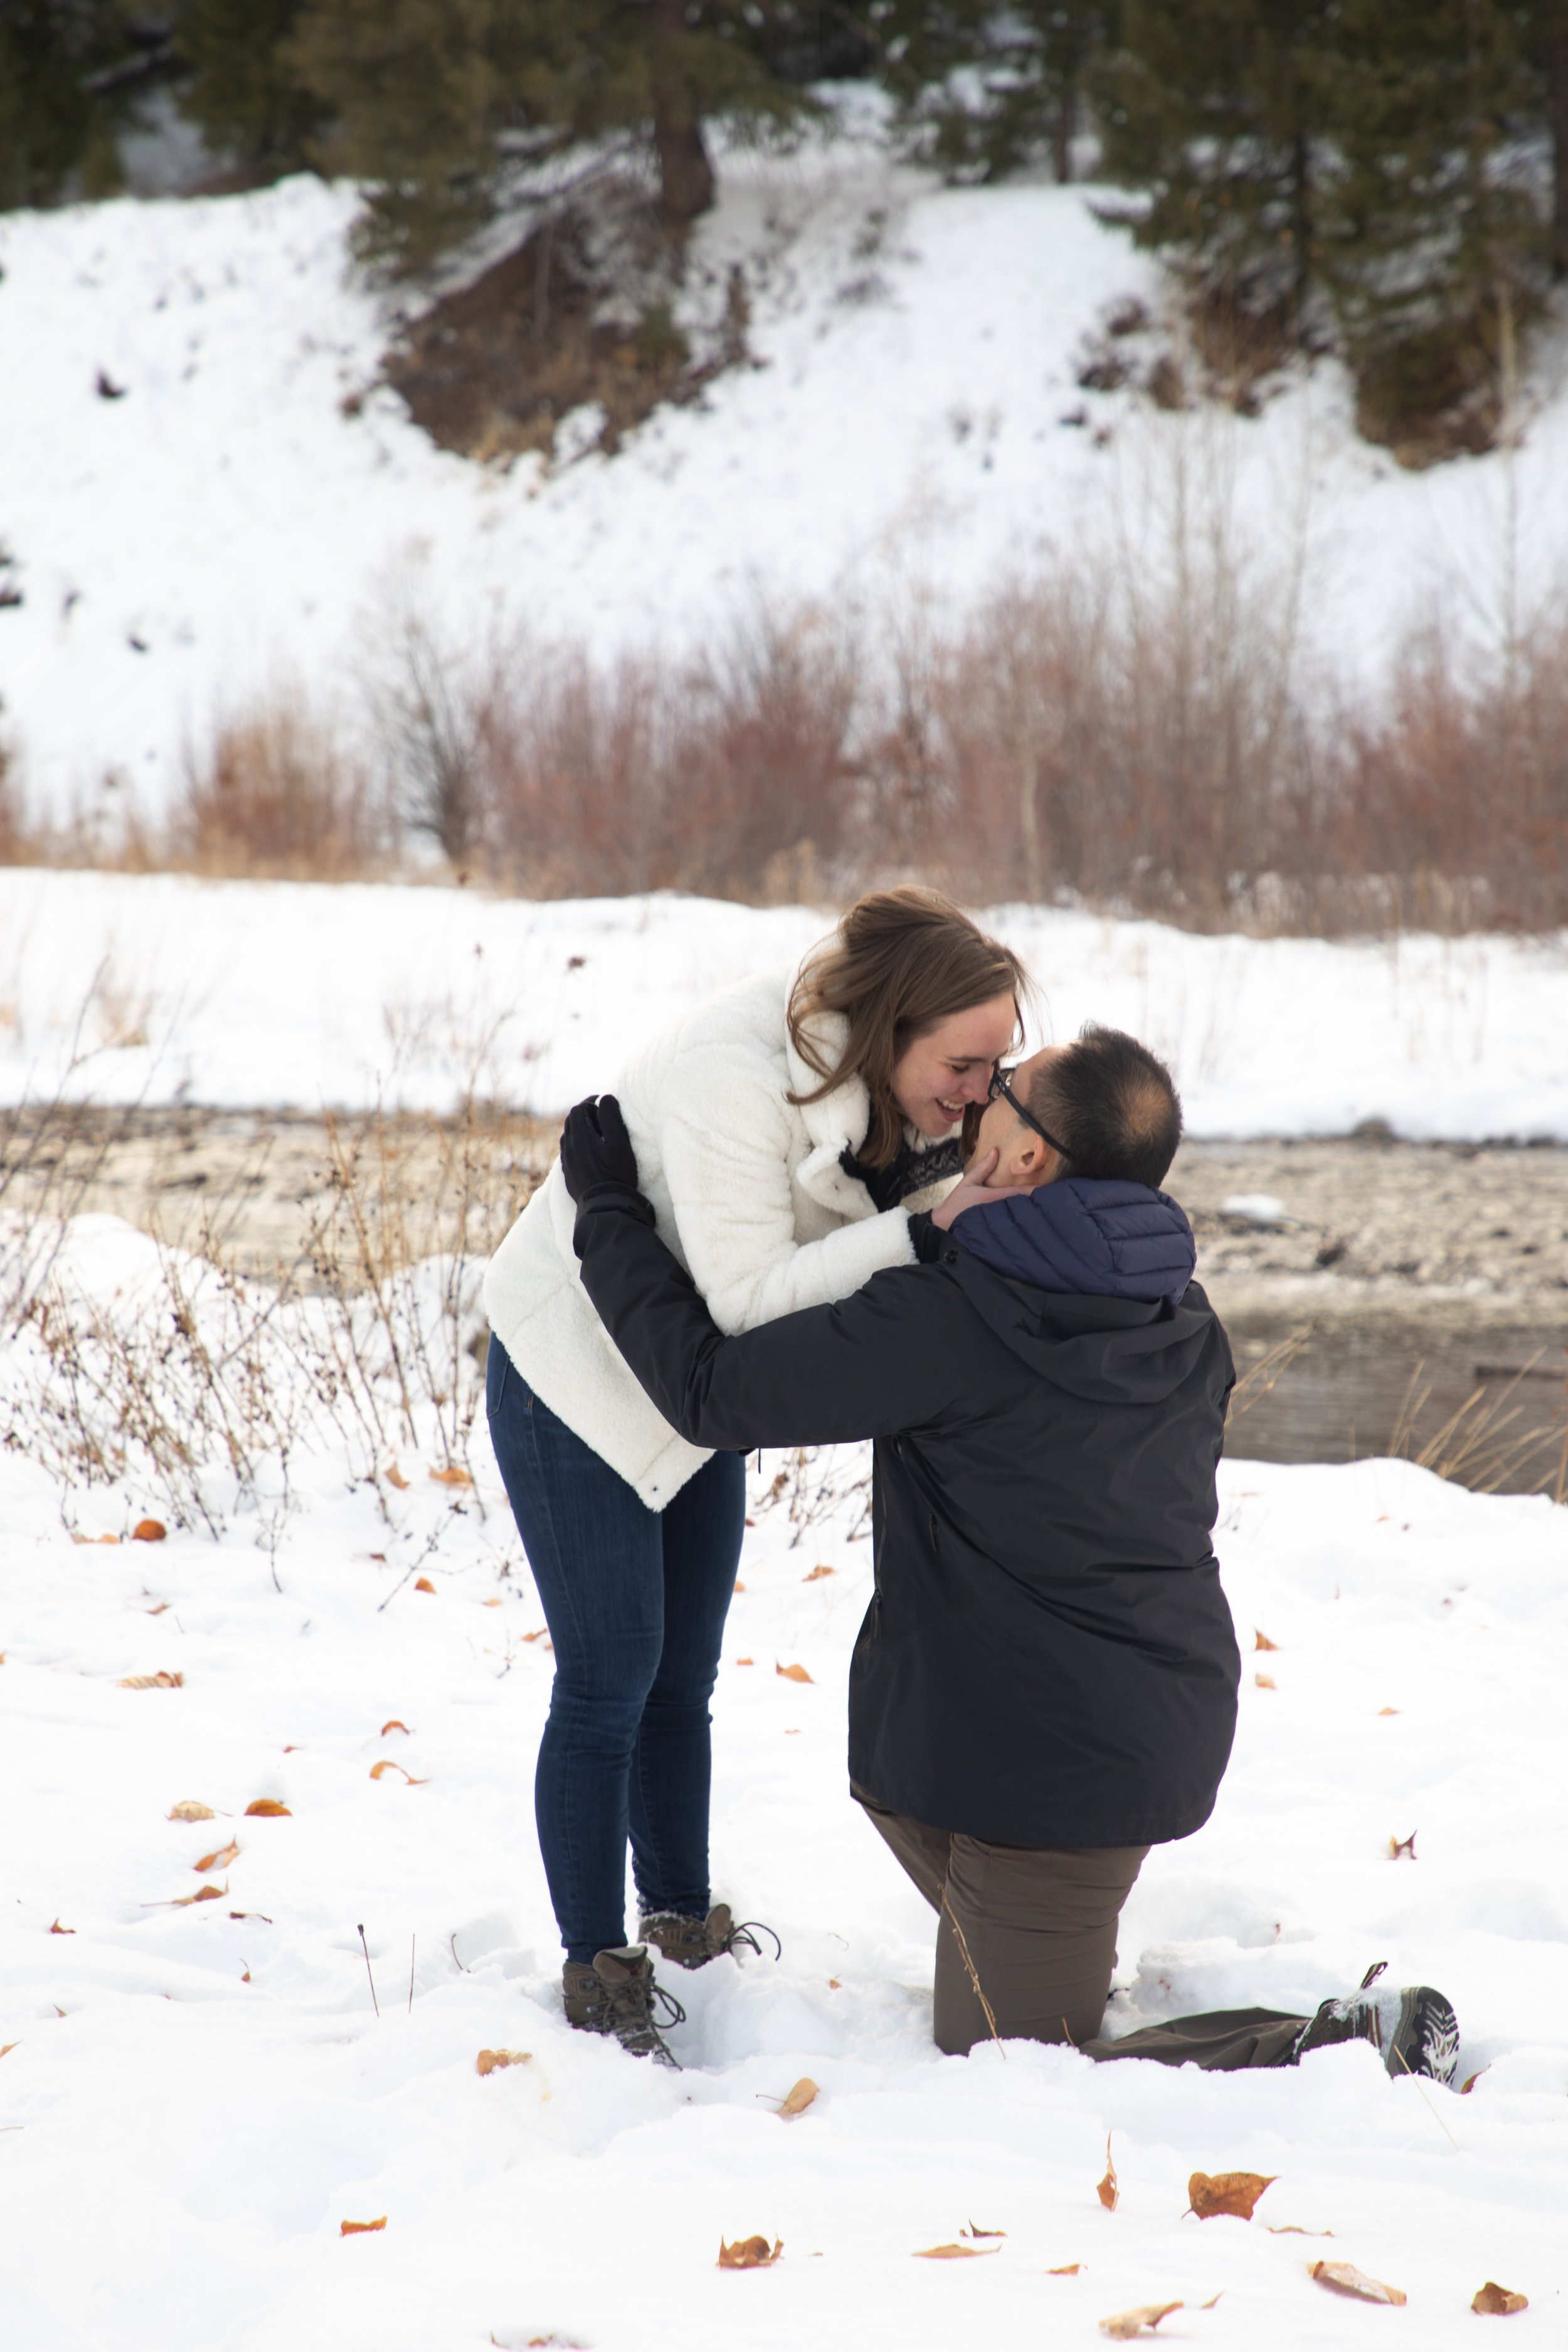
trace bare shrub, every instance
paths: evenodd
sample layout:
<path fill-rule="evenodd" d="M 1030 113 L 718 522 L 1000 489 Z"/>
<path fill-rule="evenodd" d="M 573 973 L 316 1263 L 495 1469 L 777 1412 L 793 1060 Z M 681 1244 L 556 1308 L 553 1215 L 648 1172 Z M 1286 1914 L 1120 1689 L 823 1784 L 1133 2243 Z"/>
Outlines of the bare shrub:
<path fill-rule="evenodd" d="M 1372 874 L 1387 877 L 1387 922 L 1459 929 L 1483 925 L 1535 929 L 1563 922 L 1568 911 L 1568 624 L 1541 626 L 1510 654 L 1467 669 L 1434 633 L 1408 651 L 1384 711 L 1345 733 L 1316 859 L 1321 870 L 1352 881 Z"/>
<path fill-rule="evenodd" d="M 169 823 L 167 849 L 174 864 L 209 876 L 340 880 L 365 876 L 385 863 L 385 831 L 363 765 L 347 755 L 331 728 L 305 705 L 290 696 L 220 723 L 205 758 L 187 754 L 184 788 Z"/>
<path fill-rule="evenodd" d="M 345 877 L 387 871 L 409 834 L 428 835 L 458 869 L 534 898 L 684 889 L 763 903 L 842 898 L 875 883 L 924 876 L 980 904 L 1013 898 L 1078 902 L 1197 928 L 1328 936 L 1421 928 L 1540 929 L 1568 921 L 1568 621 L 1542 619 L 1489 659 L 1458 656 L 1436 631 L 1412 640 L 1382 697 L 1355 700 L 1302 688 L 1294 638 L 1300 577 L 1263 578 L 1227 540 L 1223 512 L 1176 479 L 1165 541 L 1151 558 L 1076 559 L 1002 586 L 964 612 L 895 588 L 864 608 L 846 593 L 826 608 L 752 600 L 694 654 L 648 647 L 597 661 L 580 644 L 501 639 L 479 651 L 455 647 L 406 593 L 374 629 L 366 684 L 387 783 L 378 792 L 331 730 L 297 701 L 277 701 L 218 730 L 210 761 L 192 772 L 163 843 L 127 819 L 115 835 L 27 832 L 0 776 L 0 853 L 142 869 L 163 858 L 204 873 Z"/>
<path fill-rule="evenodd" d="M 35 862 L 38 846 L 35 835 L 26 821 L 20 789 L 15 772 L 15 760 L 4 740 L 0 738 L 0 865 L 22 865 Z"/>
<path fill-rule="evenodd" d="M 756 898 L 810 896 L 842 862 L 854 824 L 856 787 L 848 751 L 856 694 L 848 650 L 811 614 L 781 619 L 759 603 L 710 651 L 679 663 L 653 653 L 627 654 L 602 668 L 574 649 L 516 664 L 503 673 L 481 716 L 488 839 L 498 866 L 517 887 L 538 896 L 679 888 Z"/>
<path fill-rule="evenodd" d="M 479 670 L 451 646 L 405 590 L 395 595 L 377 632 L 377 648 L 368 682 L 371 714 L 393 779 L 393 796 L 407 830 L 433 840 L 454 867 L 465 867 L 480 847 L 485 824 L 481 748 L 498 688 L 493 666 Z"/>
<path fill-rule="evenodd" d="M 481 1391 L 486 1333 L 478 1291 L 488 1255 L 543 1173 L 499 1112 L 473 1100 L 454 1122 L 426 1122 L 413 1153 L 406 1125 L 377 1118 L 331 1133 L 328 1204 L 310 1219 L 295 1257 L 267 1282 L 241 1276 L 228 1238 L 246 1179 L 237 1175 L 232 1198 L 208 1201 L 197 1247 L 174 1247 L 156 1235 L 124 1239 L 110 1283 L 100 1278 L 103 1236 L 68 1221 L 85 1175 L 73 1114 L 57 1106 L 34 1115 L 0 1161 L 0 1420 L 6 1445 L 23 1449 L 58 1477 L 68 1518 L 81 1490 L 130 1484 L 175 1523 L 219 1534 L 237 1515 L 249 1515 L 273 1559 L 291 1509 L 300 1457 L 343 1451 L 353 1477 L 374 1487 L 389 1525 L 408 1515 L 398 1449 L 437 1455 L 436 1475 L 458 1501 L 473 1485 L 470 1443 Z M 65 1171 L 59 1200 L 45 1211 L 27 1180 L 52 1160 Z"/>

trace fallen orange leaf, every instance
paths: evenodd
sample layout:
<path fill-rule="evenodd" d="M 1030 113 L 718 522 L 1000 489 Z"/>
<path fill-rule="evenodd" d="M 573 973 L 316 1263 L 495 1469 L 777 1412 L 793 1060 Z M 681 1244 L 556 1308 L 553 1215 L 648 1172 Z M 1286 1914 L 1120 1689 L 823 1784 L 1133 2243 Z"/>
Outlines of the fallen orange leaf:
<path fill-rule="evenodd" d="M 1108 2211 L 1114 2211 L 1119 2202 L 1119 2184 L 1115 2168 L 1110 2156 L 1111 2136 L 1108 2133 L 1107 2146 L 1106 2172 L 1097 2187 L 1097 2194 L 1101 2204 Z"/>
<path fill-rule="evenodd" d="M 481 1604 L 487 1608 L 500 1608 L 504 1604 L 501 1596 L 492 1596 L 485 1599 Z"/>
<path fill-rule="evenodd" d="M 1145 2330 L 1152 2333 L 1164 2316 L 1184 2306 L 1179 2300 L 1158 2305 L 1141 2306 L 1101 2319 L 1098 2324 L 1102 2333 L 1117 2340 L 1130 2340 Z"/>
<path fill-rule="evenodd" d="M 385 2230 L 387 2216 L 384 2216 L 366 2221 L 345 2220 L 340 2222 L 340 2235 L 343 2237 L 353 2234 L 376 2232 Z"/>
<path fill-rule="evenodd" d="M 782 2103 L 778 2112 L 785 2118 L 792 2118 L 805 2112 L 818 2096 L 818 2086 L 810 2077 L 803 2077 L 796 2082 Z"/>
<path fill-rule="evenodd" d="M 1477 2293 L 1470 2306 L 1473 2312 L 1484 2315 L 1507 2315 L 1528 2308 L 1528 2298 L 1521 2293 L 1507 2289 L 1491 2281 L 1487 2281 Z"/>
<path fill-rule="evenodd" d="M 833 1577 L 838 1571 L 829 1564 L 822 1563 L 814 1567 L 802 1580 L 809 1582 Z"/>
<path fill-rule="evenodd" d="M 1385 1706 L 1378 1710 L 1379 1717 L 1395 1717 L 1401 1711 L 1392 1706 Z"/>
<path fill-rule="evenodd" d="M 1259 1652 L 1275 1652 L 1280 1646 L 1259 1630 L 1255 1630 L 1255 1649 Z"/>
<path fill-rule="evenodd" d="M 841 1989 L 841 1980 L 830 1978 L 828 1980 L 829 1989 L 837 1990 Z"/>
<path fill-rule="evenodd" d="M 752 1666 L 754 1663 L 754 1659 L 749 1657 L 740 1657 L 735 1660 L 736 1666 Z"/>
<path fill-rule="evenodd" d="M 915 2251 L 914 2258 L 938 2260 L 979 2258 L 984 2253 L 994 2253 L 1000 2250 L 995 2247 L 983 2249 L 973 2245 L 950 2242 Z"/>
<path fill-rule="evenodd" d="M 408 1785 L 425 1785 L 423 1780 L 408 1773 L 403 1766 L 390 1759 L 382 1759 L 371 1768 L 370 1777 L 374 1780 L 379 1780 L 391 1771 L 398 1771 Z"/>
<path fill-rule="evenodd" d="M 766 2237 L 759 2234 L 726 2244 L 721 2239 L 717 2266 L 739 2270 L 770 2266 L 777 2261 L 782 2253 L 782 2240 L 774 2242 L 771 2251 Z"/>
<path fill-rule="evenodd" d="M 1262 1690 L 1277 1690 L 1277 1685 L 1272 1676 L 1258 1672 L 1254 1678 L 1256 1687 Z"/>
<path fill-rule="evenodd" d="M 0 2046 L 0 2059 L 19 2044 L 15 2041 Z"/>
<path fill-rule="evenodd" d="M 1188 2183 L 1190 2209 L 1200 2220 L 1226 2215 L 1250 2221 L 1257 2202 L 1277 2176 L 1261 2176 L 1238 2170 L 1211 2177 L 1200 2171 L 1193 2173 Z"/>
<path fill-rule="evenodd" d="M 1047 2274 L 1056 2276 L 1071 2276 L 1079 2274 L 1082 2268 L 1081 2263 L 1076 2262 L 1066 2265 L 1058 2266 L 1048 2271 Z"/>
<path fill-rule="evenodd" d="M 437 1590 L 431 1580 L 425 1576 L 420 1576 L 416 1581 L 414 1589 L 417 1591 L 433 1594 Z"/>
<path fill-rule="evenodd" d="M 972 2218 L 966 2230 L 961 2230 L 960 2235 L 968 2237 L 973 2240 L 1005 2238 L 1007 2234 L 1006 2231 L 997 2230 L 983 2229 L 973 2223 Z"/>
<path fill-rule="evenodd" d="M 72 1529 L 71 1538 L 72 1543 L 80 1546 L 102 1545 L 118 1546 L 121 1538 L 113 1534 L 104 1534 L 95 1538 Z"/>
<path fill-rule="evenodd" d="M 431 1469 L 428 1475 L 432 1481 L 450 1486 L 469 1486 L 474 1482 L 468 1471 L 455 1465 Z"/>
<path fill-rule="evenodd" d="M 151 1618 L 167 1612 L 171 1605 L 166 1601 L 160 1601 L 153 1607 L 145 1612 Z"/>
<path fill-rule="evenodd" d="M 1300 2225 L 1265 2225 L 1269 2234 L 1292 2234 L 1316 2238 L 1331 2238 L 1335 2234 L 1331 2230 L 1310 2231 Z"/>
<path fill-rule="evenodd" d="M 78 1932 L 72 1928 L 64 1927 L 57 1916 L 48 1932 L 52 1935 L 73 1936 Z"/>
<path fill-rule="evenodd" d="M 226 1887 L 205 1885 L 193 1894 L 180 1898 L 174 1898 L 170 1907 L 185 1907 L 206 1901 L 224 1898 L 227 1892 Z"/>
<path fill-rule="evenodd" d="M 161 1541 L 166 1539 L 167 1530 L 163 1523 L 153 1517 L 144 1517 L 136 1524 L 132 1530 L 132 1539 L 149 1542 Z"/>
<path fill-rule="evenodd" d="M 738 1580 L 734 1582 L 733 1591 L 737 1593 L 744 1593 L 746 1590 L 744 1583 Z M 751 1525 L 755 1523 L 748 1521 L 747 1525 Z"/>
<path fill-rule="evenodd" d="M 784 1664 L 775 1662 L 775 1672 L 777 1675 L 803 1684 L 810 1684 L 814 1679 L 803 1665 L 797 1664 Z"/>
<path fill-rule="evenodd" d="M 388 1483 L 399 1490 L 405 1490 L 410 1483 L 401 1473 L 395 1460 L 389 1466 L 385 1474 Z"/>
<path fill-rule="evenodd" d="M 1468 2095 L 1472 2094 L 1482 2074 L 1489 2070 L 1482 2068 L 1469 2075 L 1460 2086 L 1460 2095 Z"/>
<path fill-rule="evenodd" d="M 172 1821 L 193 1822 L 216 1818 L 212 1809 L 199 1800 L 178 1801 L 166 1818 Z"/>
<path fill-rule="evenodd" d="M 237 1841 L 231 1840 L 227 1844 L 202 1857 L 192 1866 L 199 1875 L 209 1870 L 226 1866 L 237 1856 L 239 1850 Z"/>
<path fill-rule="evenodd" d="M 488 2076 L 490 2073 L 531 2061 L 531 2053 L 501 2049 L 482 2049 L 478 2053 L 476 2068 L 479 2076 Z"/>
<path fill-rule="evenodd" d="M 1352 2264 L 1320 2261 L 1310 2265 L 1310 2275 L 1321 2284 L 1337 2293 L 1362 2300 L 1393 2305 L 1404 2305 L 1408 2301 L 1405 2293 L 1371 2278 Z"/>
<path fill-rule="evenodd" d="M 182 1687 L 184 1683 L 183 1672 L 171 1673 L 162 1670 L 151 1675 L 140 1675 L 122 1678 L 117 1686 L 129 1689 L 174 1688 Z"/>
<path fill-rule="evenodd" d="M 390 1718 L 381 1727 L 381 1736 L 384 1737 L 395 1730 L 409 1736 L 409 1727 L 398 1718 Z"/>
<path fill-rule="evenodd" d="M 258 1798 L 248 1804 L 245 1810 L 247 1817 L 274 1818 L 280 1817 L 291 1817 L 289 1808 L 279 1801 L 268 1798 Z"/>

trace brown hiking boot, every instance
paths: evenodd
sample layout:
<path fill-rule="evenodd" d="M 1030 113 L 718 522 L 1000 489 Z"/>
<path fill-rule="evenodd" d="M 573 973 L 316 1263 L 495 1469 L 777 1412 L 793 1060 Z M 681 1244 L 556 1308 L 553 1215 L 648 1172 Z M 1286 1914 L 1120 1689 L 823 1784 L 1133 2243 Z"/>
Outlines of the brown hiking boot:
<path fill-rule="evenodd" d="M 675 2068 L 679 2063 L 666 2043 L 659 2027 L 684 2022 L 685 2010 L 657 1984 L 647 1949 L 639 1945 L 599 1951 L 591 1966 L 567 1960 L 563 1969 L 563 2002 L 567 2021 L 575 2029 L 614 2037 L 630 2054 L 653 2057 L 656 2062 Z M 655 2001 L 663 2004 L 663 2013 L 656 2022 Z"/>
<path fill-rule="evenodd" d="M 667 1960 L 689 1970 L 700 1968 L 716 1957 L 747 1948 L 760 1955 L 759 1935 L 767 1935 L 775 1946 L 775 1958 L 782 1957 L 782 1945 L 773 1930 L 756 1922 L 734 1924 L 729 1905 L 714 1906 L 704 1918 L 673 1913 L 648 1914 L 639 1919 L 639 1937 L 657 1947 Z"/>

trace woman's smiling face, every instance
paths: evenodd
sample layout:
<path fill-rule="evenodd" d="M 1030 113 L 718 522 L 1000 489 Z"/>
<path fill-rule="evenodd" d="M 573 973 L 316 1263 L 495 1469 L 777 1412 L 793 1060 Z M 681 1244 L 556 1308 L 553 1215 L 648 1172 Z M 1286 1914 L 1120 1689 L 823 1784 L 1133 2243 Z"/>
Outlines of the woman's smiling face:
<path fill-rule="evenodd" d="M 1011 1048 L 1018 1029 L 1017 1009 L 1011 994 L 1006 993 L 947 1017 L 908 1045 L 893 1069 L 893 1094 L 905 1118 L 928 1140 L 949 1135 L 961 1120 L 968 1106 L 985 1102 L 994 1065 Z"/>

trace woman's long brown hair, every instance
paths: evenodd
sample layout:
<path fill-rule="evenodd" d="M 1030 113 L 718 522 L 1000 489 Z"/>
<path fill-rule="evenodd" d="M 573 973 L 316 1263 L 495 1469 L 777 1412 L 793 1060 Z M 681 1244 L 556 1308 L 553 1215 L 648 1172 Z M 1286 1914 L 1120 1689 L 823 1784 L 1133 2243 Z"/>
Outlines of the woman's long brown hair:
<path fill-rule="evenodd" d="M 786 1097 L 795 1106 L 816 1102 L 852 1076 L 863 1079 L 870 1098 L 870 1123 L 858 1156 L 870 1168 L 887 1166 L 898 1153 L 904 1120 L 892 1089 L 895 1066 L 910 1042 L 952 1015 L 1010 993 L 1016 1005 L 1029 984 L 1022 964 L 1009 949 L 988 936 L 941 893 L 912 886 L 866 895 L 847 910 L 833 940 L 804 966 L 790 997 L 786 1019 L 792 1045 L 822 1082 L 815 1090 Z M 848 1024 L 847 1039 L 839 1063 L 829 1068 L 807 1025 L 822 1012 L 841 1014 Z"/>

